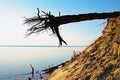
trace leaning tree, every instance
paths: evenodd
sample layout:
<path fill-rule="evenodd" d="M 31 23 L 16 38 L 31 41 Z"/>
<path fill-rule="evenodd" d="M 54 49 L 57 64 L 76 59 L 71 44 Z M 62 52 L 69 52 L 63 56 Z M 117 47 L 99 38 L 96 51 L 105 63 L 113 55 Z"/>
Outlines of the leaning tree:
<path fill-rule="evenodd" d="M 33 25 L 28 29 L 28 33 L 26 37 L 34 33 L 38 33 L 40 32 L 49 29 L 47 30 L 52 30 L 53 34 L 57 35 L 57 37 L 59 41 L 59 45 L 63 45 L 61 44 L 63 43 L 67 45 L 67 42 L 64 40 L 63 39 L 60 34 L 59 29 L 60 25 L 66 24 L 70 23 L 83 21 L 87 20 L 100 19 L 104 19 L 108 18 L 117 17 L 119 14 L 120 16 L 120 12 L 119 11 L 115 12 L 105 13 L 90 13 L 86 14 L 70 15 L 65 15 L 61 16 L 59 11 L 59 16 L 56 16 L 52 15 L 50 11 L 47 13 L 43 11 L 41 12 L 44 13 L 40 15 L 40 11 L 38 7 L 37 10 L 38 11 L 37 16 L 30 18 L 26 18 L 25 20 L 25 24 L 28 24 Z"/>
<path fill-rule="evenodd" d="M 106 27 L 105 28 L 103 31 L 101 36 L 93 43 L 77 56 L 73 59 L 73 58 L 61 68 L 57 70 L 51 74 L 48 80 L 120 80 L 120 13 L 119 11 L 115 12 L 103 13 L 91 13 L 85 14 L 71 15 L 67 15 L 61 16 L 59 12 L 59 16 L 55 16 L 50 13 L 52 12 L 45 13 L 47 12 L 42 11 L 43 15 L 40 15 L 40 12 L 37 8 L 38 12 L 36 17 L 28 18 L 26 18 L 25 23 L 33 25 L 28 29 L 28 33 L 27 36 L 34 33 L 38 33 L 44 30 L 48 30 L 46 29 L 52 30 L 53 33 L 58 36 L 59 42 L 60 46 L 63 43 L 67 44 L 63 39 L 60 34 L 59 30 L 59 26 L 65 24 L 74 22 L 78 22 L 87 20 L 100 19 L 106 19 L 108 18 Z"/>

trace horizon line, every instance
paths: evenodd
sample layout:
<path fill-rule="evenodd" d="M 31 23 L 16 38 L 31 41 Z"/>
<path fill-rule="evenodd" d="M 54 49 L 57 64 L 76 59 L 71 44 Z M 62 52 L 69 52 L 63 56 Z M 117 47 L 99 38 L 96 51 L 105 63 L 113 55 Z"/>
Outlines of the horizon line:
<path fill-rule="evenodd" d="M 62 46 L 56 45 L 0 45 L 0 47 L 88 47 L 85 45 L 81 46 L 73 45 L 69 45 L 71 46 L 67 45 Z"/>

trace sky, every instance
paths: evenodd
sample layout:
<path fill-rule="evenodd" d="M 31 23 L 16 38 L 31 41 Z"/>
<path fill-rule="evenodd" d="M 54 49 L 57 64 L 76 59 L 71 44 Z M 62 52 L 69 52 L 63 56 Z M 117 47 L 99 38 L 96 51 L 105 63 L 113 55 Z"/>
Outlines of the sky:
<path fill-rule="evenodd" d="M 99 1 L 93 0 L 0 0 L 0 45 L 58 45 L 58 40 L 55 36 L 50 34 L 50 32 L 38 33 L 40 34 L 34 34 L 26 38 L 25 37 L 26 32 L 30 25 L 27 25 L 23 24 L 25 19 L 24 17 L 28 17 L 28 18 L 36 15 L 37 14 L 37 10 L 35 9 L 39 8 L 41 10 L 46 12 L 51 11 L 52 14 L 56 16 L 57 16 L 59 11 L 61 12 L 61 15 L 68 15 L 79 14 L 95 12 L 105 12 L 120 11 L 120 5 L 119 7 L 120 0 L 97 0 Z M 86 45 L 91 44 L 93 42 L 100 36 L 106 24 L 100 25 L 103 23 L 107 21 L 105 20 L 94 20 L 90 21 L 86 21 L 74 23 L 63 25 L 60 26 L 60 32 L 63 38 L 68 44 L 69 45 L 77 45 L 75 46 Z"/>

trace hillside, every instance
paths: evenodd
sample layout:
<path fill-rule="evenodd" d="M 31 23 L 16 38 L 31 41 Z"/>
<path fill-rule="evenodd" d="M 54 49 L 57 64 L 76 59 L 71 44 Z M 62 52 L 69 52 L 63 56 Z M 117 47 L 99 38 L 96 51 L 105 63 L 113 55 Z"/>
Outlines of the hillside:
<path fill-rule="evenodd" d="M 82 52 L 76 57 L 68 62 L 65 66 L 61 68 L 54 71 L 50 76 L 48 80 L 120 80 L 120 16 L 116 18 L 109 18 L 107 21 L 107 25 L 102 33 L 102 34 L 98 39 Z"/>

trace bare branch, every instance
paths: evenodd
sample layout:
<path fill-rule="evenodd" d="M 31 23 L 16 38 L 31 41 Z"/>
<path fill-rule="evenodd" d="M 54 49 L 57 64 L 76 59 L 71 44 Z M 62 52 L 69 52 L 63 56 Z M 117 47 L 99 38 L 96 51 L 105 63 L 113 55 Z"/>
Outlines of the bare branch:
<path fill-rule="evenodd" d="M 39 16 L 40 13 L 39 8 L 37 8 L 38 12 L 37 14 L 40 21 L 40 14 Z"/>
<path fill-rule="evenodd" d="M 59 18 L 61 14 L 59 10 Z"/>

